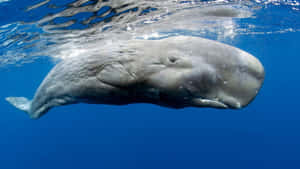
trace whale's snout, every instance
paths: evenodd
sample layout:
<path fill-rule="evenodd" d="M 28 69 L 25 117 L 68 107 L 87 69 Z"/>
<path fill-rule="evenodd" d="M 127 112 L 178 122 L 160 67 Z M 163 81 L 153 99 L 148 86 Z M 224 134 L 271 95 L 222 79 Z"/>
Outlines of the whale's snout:
<path fill-rule="evenodd" d="M 245 52 L 240 51 L 240 55 L 237 64 L 229 69 L 224 68 L 221 72 L 223 77 L 221 78 L 220 87 L 218 95 L 220 100 L 231 108 L 239 108 L 243 107 L 247 105 L 254 99 L 261 87 L 263 83 L 265 75 L 264 69 L 260 61 L 253 56 Z"/>

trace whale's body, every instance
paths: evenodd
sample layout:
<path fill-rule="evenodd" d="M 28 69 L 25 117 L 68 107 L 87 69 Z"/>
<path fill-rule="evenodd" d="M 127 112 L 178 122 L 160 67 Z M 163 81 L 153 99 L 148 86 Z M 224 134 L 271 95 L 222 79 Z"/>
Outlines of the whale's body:
<path fill-rule="evenodd" d="M 38 89 L 32 101 L 22 97 L 9 97 L 5 99 L 18 108 L 28 113 L 30 117 L 35 119 L 40 117 L 53 107 L 63 105 L 81 102 L 88 103 L 121 105 L 135 103 L 150 103 L 173 108 L 180 108 L 192 106 L 203 107 L 226 108 L 240 108 L 245 106 L 252 101 L 261 87 L 264 79 L 264 69 L 260 62 L 254 57 L 246 52 L 231 46 L 214 41 L 196 37 L 179 36 L 158 40 L 131 40 L 124 42 L 117 43 L 114 48 L 105 50 L 97 55 L 89 56 L 82 56 L 64 60 L 59 63 L 51 70 Z"/>

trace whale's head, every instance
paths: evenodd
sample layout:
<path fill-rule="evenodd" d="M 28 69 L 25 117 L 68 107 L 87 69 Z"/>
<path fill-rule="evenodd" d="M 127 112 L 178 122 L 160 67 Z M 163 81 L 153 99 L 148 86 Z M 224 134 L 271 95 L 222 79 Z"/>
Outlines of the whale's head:
<path fill-rule="evenodd" d="M 261 87 L 264 79 L 264 69 L 260 61 L 250 54 L 237 48 L 214 41 L 200 38 L 184 37 L 177 37 L 163 41 L 159 47 L 160 49 L 154 50 L 145 53 L 150 53 L 154 58 L 158 57 L 159 59 L 152 62 L 148 67 L 158 68 L 150 75 L 145 80 L 150 89 L 156 92 L 156 96 L 159 100 L 159 104 L 180 108 L 188 106 L 224 108 L 241 108 L 246 106 L 254 99 Z"/>

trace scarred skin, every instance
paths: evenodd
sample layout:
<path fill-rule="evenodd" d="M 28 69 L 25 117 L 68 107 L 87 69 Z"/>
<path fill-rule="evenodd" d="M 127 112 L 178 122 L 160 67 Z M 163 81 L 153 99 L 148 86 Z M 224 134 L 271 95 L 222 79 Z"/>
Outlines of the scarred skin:
<path fill-rule="evenodd" d="M 5 99 L 18 108 L 28 113 L 30 117 L 36 119 L 40 117 L 53 107 L 57 106 L 82 102 L 87 103 L 121 105 L 135 103 L 150 103 L 173 108 L 181 108 L 193 106 L 200 107 L 229 108 L 241 108 L 249 104 L 257 94 L 262 85 L 264 78 L 264 69 L 260 62 L 253 56 L 237 48 L 214 41 L 196 37 L 179 36 L 158 40 L 133 40 L 117 43 L 113 49 L 104 51 L 98 55 L 88 56 L 82 56 L 62 61 L 53 68 L 46 77 L 38 89 L 32 101 L 22 97 L 9 97 Z"/>

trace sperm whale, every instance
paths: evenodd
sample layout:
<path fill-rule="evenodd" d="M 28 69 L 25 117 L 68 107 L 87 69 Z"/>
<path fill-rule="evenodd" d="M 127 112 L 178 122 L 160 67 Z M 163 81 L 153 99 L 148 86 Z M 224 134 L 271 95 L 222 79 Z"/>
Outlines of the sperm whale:
<path fill-rule="evenodd" d="M 52 108 L 56 106 L 79 103 L 122 105 L 137 103 L 149 103 L 172 108 L 196 107 L 231 108 L 238 109 L 246 106 L 254 99 L 261 87 L 264 79 L 264 69 L 260 61 L 250 54 L 238 48 L 215 41 L 198 37 L 182 36 L 178 36 L 157 40 L 149 40 L 135 39 L 118 43 L 112 50 L 105 50 L 97 55 L 85 56 L 84 55 L 64 60 L 57 64 L 47 75 L 37 90 L 32 100 L 22 97 L 7 97 L 6 100 L 19 109 L 25 111 L 32 119 L 38 119 Z"/>

